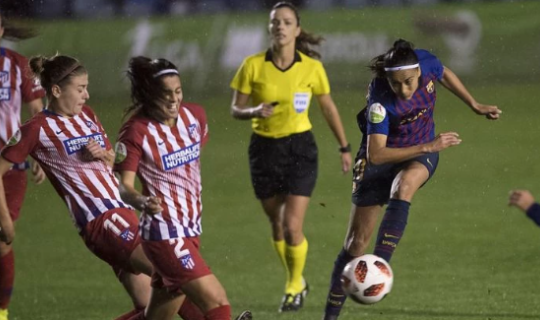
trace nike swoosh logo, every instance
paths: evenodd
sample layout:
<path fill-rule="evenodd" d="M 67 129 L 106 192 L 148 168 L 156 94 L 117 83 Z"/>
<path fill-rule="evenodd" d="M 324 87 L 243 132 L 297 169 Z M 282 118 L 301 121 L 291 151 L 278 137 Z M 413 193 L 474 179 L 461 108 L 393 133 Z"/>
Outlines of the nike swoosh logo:
<path fill-rule="evenodd" d="M 58 135 L 65 131 L 66 130 L 58 130 L 60 131 L 56 131 L 57 136 Z"/>
<path fill-rule="evenodd" d="M 160 146 L 164 144 L 164 143 L 163 139 L 162 141 L 158 142 L 158 146 L 159 144 Z"/>
<path fill-rule="evenodd" d="M 428 157 L 427 161 L 430 166 L 433 167 L 433 166 L 429 158 Z"/>
<path fill-rule="evenodd" d="M 395 236 L 390 234 L 384 233 L 384 237 L 389 238 L 399 239 L 399 237 Z"/>

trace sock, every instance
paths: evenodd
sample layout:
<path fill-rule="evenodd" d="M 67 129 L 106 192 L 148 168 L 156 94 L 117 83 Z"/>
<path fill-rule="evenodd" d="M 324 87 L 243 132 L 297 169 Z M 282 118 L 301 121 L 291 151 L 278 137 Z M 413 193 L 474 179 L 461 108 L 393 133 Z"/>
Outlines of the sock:
<path fill-rule="evenodd" d="M 277 240 L 272 240 L 274 248 L 278 255 L 282 264 L 285 269 L 286 275 L 286 284 L 285 288 L 288 288 L 290 285 L 290 272 L 287 264 L 286 255 L 286 244 L 284 240 L 280 240 L 276 241 Z"/>
<path fill-rule="evenodd" d="M 0 257 L 0 309 L 8 309 L 8 307 L 12 293 L 14 281 L 15 272 L 14 267 L 14 254 L 12 249 L 9 253 L 2 257 Z"/>
<path fill-rule="evenodd" d="M 144 307 L 135 307 L 134 309 L 116 318 L 115 320 L 128 320 L 142 312 L 143 314 L 144 312 Z"/>
<path fill-rule="evenodd" d="M 389 262 L 404 232 L 407 222 L 410 204 L 409 202 L 395 199 L 391 199 L 389 203 L 379 229 L 374 254 L 384 259 Z"/>
<path fill-rule="evenodd" d="M 308 243 L 305 237 L 301 244 L 296 246 L 292 246 L 286 245 L 286 260 L 289 271 L 289 279 L 290 277 L 289 285 L 286 289 L 286 293 L 292 294 L 294 295 L 300 293 L 305 287 L 305 282 L 303 276 L 303 272 L 305 265 L 307 256 L 308 248 Z"/>
<path fill-rule="evenodd" d="M 0 309 L 0 320 L 8 320 L 8 310 L 6 309 Z"/>
<path fill-rule="evenodd" d="M 187 320 L 205 320 L 205 317 L 203 313 L 198 306 L 195 305 L 190 299 L 186 297 L 178 312 L 178 314 L 182 319 Z"/>
<path fill-rule="evenodd" d="M 145 315 L 145 311 L 143 308 L 142 310 L 138 310 L 138 312 L 134 313 L 131 317 L 126 319 L 127 320 L 144 320 L 146 319 Z"/>
<path fill-rule="evenodd" d="M 338 316 L 345 302 L 347 297 L 342 288 L 341 281 L 341 275 L 346 264 L 355 258 L 355 257 L 351 255 L 343 248 L 337 257 L 334 263 L 334 268 L 331 277 L 330 289 L 328 293 L 325 309 L 325 315 Z"/>
<path fill-rule="evenodd" d="M 205 317 L 204 319 L 209 320 L 230 320 L 231 318 L 231 310 L 230 305 L 224 305 L 210 310 L 206 312 Z"/>

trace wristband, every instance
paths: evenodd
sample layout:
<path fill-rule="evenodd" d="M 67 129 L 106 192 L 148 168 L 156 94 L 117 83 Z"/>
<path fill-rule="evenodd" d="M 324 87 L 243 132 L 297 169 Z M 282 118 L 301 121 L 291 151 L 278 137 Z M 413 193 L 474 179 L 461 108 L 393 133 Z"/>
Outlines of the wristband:
<path fill-rule="evenodd" d="M 349 142 L 345 147 L 341 147 L 338 149 L 340 153 L 347 153 L 351 152 L 351 146 Z"/>

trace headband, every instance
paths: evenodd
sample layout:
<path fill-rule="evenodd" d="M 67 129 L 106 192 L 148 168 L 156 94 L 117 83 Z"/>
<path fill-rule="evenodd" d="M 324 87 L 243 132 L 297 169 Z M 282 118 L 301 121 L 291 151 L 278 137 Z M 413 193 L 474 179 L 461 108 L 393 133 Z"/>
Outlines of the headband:
<path fill-rule="evenodd" d="M 165 69 L 158 72 L 153 75 L 153 78 L 156 78 L 162 75 L 167 74 L 179 74 L 177 70 L 175 69 Z"/>
<path fill-rule="evenodd" d="M 82 66 L 78 63 L 75 63 L 74 66 L 73 66 L 64 72 L 59 78 L 59 79 L 54 82 L 54 84 L 57 84 L 63 80 L 74 71 L 79 67 Z"/>
<path fill-rule="evenodd" d="M 411 69 L 419 67 L 419 63 L 417 63 L 415 64 L 402 66 L 390 67 L 385 67 L 384 70 L 387 71 L 397 71 Z"/>

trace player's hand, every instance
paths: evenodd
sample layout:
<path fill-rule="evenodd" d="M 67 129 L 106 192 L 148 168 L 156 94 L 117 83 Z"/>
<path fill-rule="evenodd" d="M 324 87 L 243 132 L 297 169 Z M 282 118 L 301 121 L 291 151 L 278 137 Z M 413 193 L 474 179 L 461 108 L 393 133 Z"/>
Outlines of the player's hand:
<path fill-rule="evenodd" d="M 46 176 L 43 170 L 40 165 L 36 161 L 32 159 L 31 162 L 31 170 L 33 175 L 33 179 L 34 183 L 38 184 L 38 185 L 42 183 L 46 178 Z"/>
<path fill-rule="evenodd" d="M 509 200 L 509 204 L 510 206 L 514 206 L 520 209 L 525 212 L 535 203 L 535 199 L 534 198 L 530 192 L 526 190 L 514 190 L 510 192 Z"/>
<path fill-rule="evenodd" d="M 100 144 L 94 140 L 95 139 L 90 138 L 87 143 L 84 147 L 82 151 L 83 160 L 85 161 L 89 161 L 100 160 L 106 157 L 107 155 L 107 151 L 103 148 L 102 148 Z"/>
<path fill-rule="evenodd" d="M 161 198 L 150 196 L 151 197 L 146 197 L 142 207 L 143 207 L 143 211 L 145 214 L 152 215 L 156 214 L 162 211 L 163 209 L 161 204 L 162 202 Z"/>
<path fill-rule="evenodd" d="M 500 115 L 503 112 L 496 106 L 490 105 L 486 105 L 477 103 L 473 106 L 473 111 L 479 115 L 484 115 L 487 119 L 491 120 L 495 120 L 499 119 Z"/>
<path fill-rule="evenodd" d="M 273 105 L 269 103 L 262 103 L 256 107 L 254 107 L 253 114 L 254 117 L 263 118 L 267 118 L 271 116 L 273 114 L 274 110 L 274 105 Z"/>
<path fill-rule="evenodd" d="M 428 144 L 428 152 L 431 153 L 438 152 L 450 147 L 455 146 L 460 144 L 462 140 L 460 138 L 459 140 L 459 135 L 455 132 L 443 132 L 445 133 L 440 133 L 433 141 Z"/>
<path fill-rule="evenodd" d="M 345 174 L 349 172 L 351 168 L 352 162 L 351 152 L 346 152 L 345 153 L 341 153 L 341 159 L 342 169 L 342 173 Z"/>
<path fill-rule="evenodd" d="M 13 241 L 15 237 L 15 230 L 13 222 L 9 214 L 4 217 L 0 218 L 0 241 L 4 242 L 7 244 L 11 244 Z"/>

